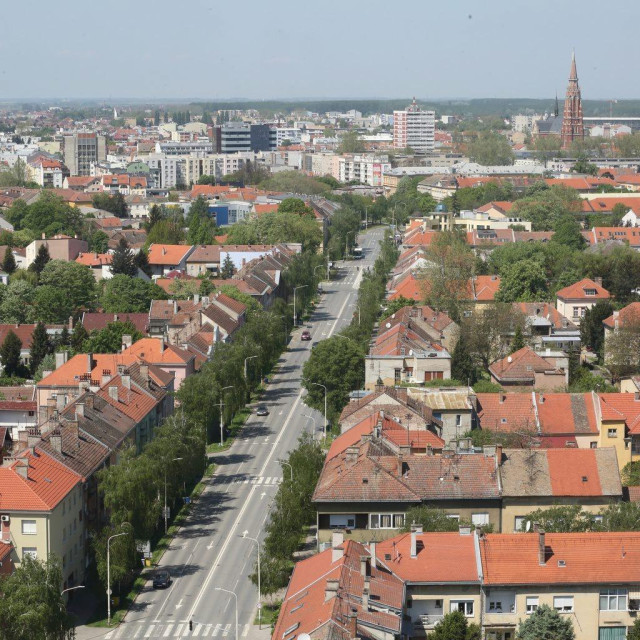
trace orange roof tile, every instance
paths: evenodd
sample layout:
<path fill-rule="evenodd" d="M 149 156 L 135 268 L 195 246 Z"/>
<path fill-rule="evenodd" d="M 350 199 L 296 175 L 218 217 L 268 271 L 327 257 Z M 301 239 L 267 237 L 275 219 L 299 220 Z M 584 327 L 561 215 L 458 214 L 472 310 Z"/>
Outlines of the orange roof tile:
<path fill-rule="evenodd" d="M 149 248 L 148 260 L 150 265 L 179 265 L 192 248 L 190 245 L 177 245 L 155 244 L 151 244 Z"/>
<path fill-rule="evenodd" d="M 613 314 L 604 320 L 603 323 L 606 327 L 612 329 L 616 328 L 616 322 L 618 328 L 622 328 L 626 326 L 638 326 L 640 323 L 640 302 L 633 302 Z"/>
<path fill-rule="evenodd" d="M 593 300 L 606 299 L 610 298 L 610 293 L 600 285 L 588 278 L 581 279 L 582 280 L 562 289 L 557 292 L 557 297 L 563 300 Z M 595 290 L 595 295 L 587 295 L 586 290 Z"/>
<path fill-rule="evenodd" d="M 134 360 L 139 358 L 152 364 L 177 364 L 182 365 L 187 363 L 192 360 L 194 356 L 187 351 L 177 347 L 164 343 L 163 339 L 155 338 L 142 338 L 130 347 L 121 352 L 120 356 L 130 358 Z"/>

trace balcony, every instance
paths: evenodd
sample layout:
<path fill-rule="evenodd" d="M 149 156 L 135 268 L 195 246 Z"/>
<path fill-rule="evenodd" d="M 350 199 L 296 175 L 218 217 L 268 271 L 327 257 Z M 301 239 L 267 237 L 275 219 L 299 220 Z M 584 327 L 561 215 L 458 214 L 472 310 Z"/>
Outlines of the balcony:
<path fill-rule="evenodd" d="M 430 614 L 419 615 L 414 621 L 414 629 L 418 630 L 422 629 L 423 630 L 433 629 L 444 617 L 444 615 Z"/>

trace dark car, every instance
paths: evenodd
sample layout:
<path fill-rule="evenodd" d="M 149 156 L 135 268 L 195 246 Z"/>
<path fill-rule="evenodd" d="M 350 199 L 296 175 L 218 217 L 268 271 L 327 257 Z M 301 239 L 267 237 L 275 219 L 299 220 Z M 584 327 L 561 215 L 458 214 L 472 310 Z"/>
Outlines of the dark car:
<path fill-rule="evenodd" d="M 301 334 L 301 340 L 306 341 L 312 340 L 311 339 L 311 335 L 309 331 L 308 330 L 304 330 Z"/>
<path fill-rule="evenodd" d="M 153 588 L 166 588 L 170 585 L 171 581 L 171 577 L 169 571 L 165 570 L 159 570 L 155 572 L 153 579 Z"/>
<path fill-rule="evenodd" d="M 256 411 L 256 415 L 261 416 L 265 416 L 269 415 L 269 411 L 265 405 L 259 405 Z"/>

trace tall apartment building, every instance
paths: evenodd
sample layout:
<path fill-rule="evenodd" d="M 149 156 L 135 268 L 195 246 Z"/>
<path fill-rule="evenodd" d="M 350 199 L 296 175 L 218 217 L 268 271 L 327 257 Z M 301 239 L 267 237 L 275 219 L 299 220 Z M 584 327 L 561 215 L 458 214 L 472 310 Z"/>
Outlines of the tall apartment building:
<path fill-rule="evenodd" d="M 89 176 L 91 171 L 91 164 L 106 161 L 106 142 L 105 137 L 94 132 L 83 132 L 64 137 L 64 162 L 69 170 L 71 176 Z"/>
<path fill-rule="evenodd" d="M 221 153 L 252 152 L 275 150 L 277 143 L 277 138 L 275 128 L 272 133 L 271 127 L 267 124 L 252 124 L 240 122 L 230 122 L 221 126 Z"/>
<path fill-rule="evenodd" d="M 414 97 L 413 103 L 404 110 L 400 111 L 394 111 L 394 147 L 401 149 L 409 147 L 417 153 L 432 153 L 435 143 L 435 111 L 423 111 L 417 104 Z"/>
<path fill-rule="evenodd" d="M 338 159 L 337 175 L 333 176 L 341 182 L 347 182 L 354 181 L 371 186 L 383 186 L 383 174 L 391 169 L 391 165 L 388 160 L 388 156 L 352 155 L 348 155 Z"/>

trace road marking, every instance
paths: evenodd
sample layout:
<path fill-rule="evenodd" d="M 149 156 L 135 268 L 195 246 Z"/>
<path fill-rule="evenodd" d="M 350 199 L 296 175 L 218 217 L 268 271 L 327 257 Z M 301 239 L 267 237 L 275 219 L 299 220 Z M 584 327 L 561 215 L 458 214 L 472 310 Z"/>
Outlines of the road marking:
<path fill-rule="evenodd" d="M 260 485 L 263 481 L 266 478 L 262 477 L 259 477 L 257 480 L 256 484 Z"/>
<path fill-rule="evenodd" d="M 143 631 L 143 627 L 139 627 L 135 632 L 133 637 L 135 638 Z M 122 624 L 116 633 L 116 637 L 118 637 L 123 634 L 122 633 L 122 632 L 124 628 Z"/>
<path fill-rule="evenodd" d="M 175 636 L 180 636 L 184 623 L 180 623 L 177 628 L 176 631 Z"/>
<path fill-rule="evenodd" d="M 173 629 L 174 625 L 173 623 L 170 623 L 167 627 L 163 635 L 164 637 L 168 637 L 171 633 L 172 629 Z"/>
<path fill-rule="evenodd" d="M 184 605 L 182 604 L 184 599 L 184 598 L 181 598 L 179 602 L 175 605 L 176 609 L 180 608 Z"/>
<path fill-rule="evenodd" d="M 151 624 L 144 636 L 146 638 L 150 637 L 153 632 L 155 628 L 155 625 Z"/>
<path fill-rule="evenodd" d="M 207 624 L 204 631 L 203 636 L 207 636 L 213 625 L 214 624 Z"/>
<path fill-rule="evenodd" d="M 247 637 L 249 632 L 250 626 L 251 625 L 245 624 L 244 627 L 243 634 L 242 632 L 242 637 Z"/>
<path fill-rule="evenodd" d="M 227 624 L 224 629 L 223 633 L 223 637 L 226 637 L 229 633 L 231 625 L 232 624 Z"/>
<path fill-rule="evenodd" d="M 212 635 L 215 636 L 217 636 L 219 633 L 222 625 L 218 624 L 217 623 L 214 631 Z"/>
<path fill-rule="evenodd" d="M 332 328 L 329 333 L 329 337 L 331 337 L 331 334 L 334 332 L 338 322 L 340 321 L 342 314 L 348 303 L 351 296 L 351 294 L 348 294 L 341 308 L 338 313 Z"/>

